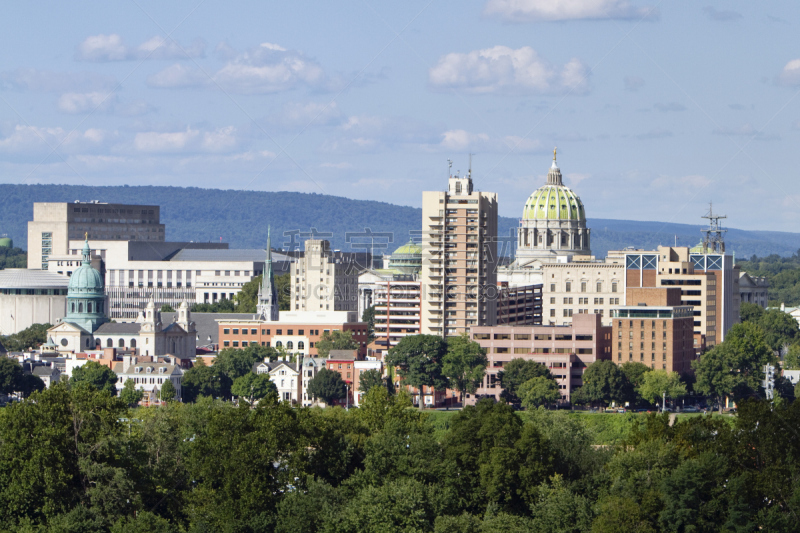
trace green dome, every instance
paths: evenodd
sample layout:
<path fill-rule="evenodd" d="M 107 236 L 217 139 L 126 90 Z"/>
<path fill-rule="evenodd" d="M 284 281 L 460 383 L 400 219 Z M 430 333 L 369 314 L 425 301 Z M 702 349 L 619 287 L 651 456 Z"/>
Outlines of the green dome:
<path fill-rule="evenodd" d="M 561 185 L 545 185 L 534 192 L 528 199 L 524 206 L 522 218 L 526 220 L 578 220 L 585 221 L 584 207 L 579 197 L 568 187 Z"/>
<path fill-rule="evenodd" d="M 83 260 L 82 265 L 75 270 L 70 277 L 68 288 L 68 295 L 76 297 L 87 295 L 104 295 L 104 283 L 101 274 L 91 266 L 90 259 L 91 252 L 87 241 L 82 251 L 83 255 Z"/>
<path fill-rule="evenodd" d="M 398 255 L 422 255 L 422 248 L 421 246 L 410 241 L 410 242 L 400 247 L 394 251 L 393 256 Z"/>
<path fill-rule="evenodd" d="M 403 273 L 412 275 L 420 272 L 422 267 L 422 247 L 410 241 L 408 243 L 400 247 L 390 256 L 389 263 L 389 268 L 398 270 Z"/>

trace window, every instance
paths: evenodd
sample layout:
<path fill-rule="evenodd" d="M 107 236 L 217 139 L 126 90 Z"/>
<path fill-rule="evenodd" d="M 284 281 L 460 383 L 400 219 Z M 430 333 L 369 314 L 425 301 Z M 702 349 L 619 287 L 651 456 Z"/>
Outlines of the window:
<path fill-rule="evenodd" d="M 612 293 L 616 293 L 617 291 L 617 282 L 612 282 L 611 287 L 611 291 Z"/>
<path fill-rule="evenodd" d="M 514 340 L 530 340 L 531 337 L 530 334 L 514 334 Z"/>
<path fill-rule="evenodd" d="M 242 328 L 242 335 L 247 335 L 248 333 L 248 329 L 246 328 Z"/>
<path fill-rule="evenodd" d="M 238 328 L 234 328 L 233 330 L 233 334 L 238 334 L 239 332 Z"/>
<path fill-rule="evenodd" d="M 600 293 L 601 291 L 602 293 L 602 282 L 600 281 L 599 280 L 596 284 L 596 292 Z"/>
<path fill-rule="evenodd" d="M 554 309 L 550 309 L 550 317 L 555 317 L 556 315 L 556 310 Z"/>
<path fill-rule="evenodd" d="M 586 292 L 587 284 L 586 282 L 581 282 L 581 292 Z"/>
<path fill-rule="evenodd" d="M 252 335 L 256 335 L 257 333 L 257 329 L 253 329 L 255 328 L 251 329 L 251 333 Z"/>
<path fill-rule="evenodd" d="M 230 341 L 229 341 L 225 340 L 227 341 L 223 341 L 223 346 L 225 347 L 229 347 L 230 345 Z"/>
<path fill-rule="evenodd" d="M 302 350 L 303 348 L 304 350 L 305 346 L 304 341 L 298 341 L 298 343 L 297 348 Z"/>
<path fill-rule="evenodd" d="M 233 347 L 237 347 L 239 346 L 239 342 L 237 341 L 233 341 Z"/>
<path fill-rule="evenodd" d="M 571 292 L 571 282 L 566 282 L 565 287 L 565 292 Z"/>
<path fill-rule="evenodd" d="M 292 341 L 287 341 L 286 346 L 287 349 L 293 349 L 294 347 L 294 345 Z"/>
<path fill-rule="evenodd" d="M 551 297 L 550 300 L 550 304 L 554 304 L 553 305 L 556 303 L 556 299 L 555 297 Z"/>
<path fill-rule="evenodd" d="M 556 285 L 553 283 L 551 283 L 550 286 L 550 292 L 556 292 Z"/>

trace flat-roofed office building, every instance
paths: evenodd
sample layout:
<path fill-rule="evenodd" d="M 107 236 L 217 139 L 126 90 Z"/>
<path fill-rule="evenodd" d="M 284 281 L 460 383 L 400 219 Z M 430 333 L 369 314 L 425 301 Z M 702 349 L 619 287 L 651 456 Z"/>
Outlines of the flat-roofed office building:
<path fill-rule="evenodd" d="M 28 269 L 48 269 L 48 258 L 52 255 L 68 255 L 69 241 L 83 241 L 86 236 L 93 241 L 106 240 L 160 242 L 165 241 L 165 226 L 160 223 L 160 207 L 152 205 L 135 205 L 77 201 L 73 203 L 33 203 L 33 220 L 28 222 Z"/>

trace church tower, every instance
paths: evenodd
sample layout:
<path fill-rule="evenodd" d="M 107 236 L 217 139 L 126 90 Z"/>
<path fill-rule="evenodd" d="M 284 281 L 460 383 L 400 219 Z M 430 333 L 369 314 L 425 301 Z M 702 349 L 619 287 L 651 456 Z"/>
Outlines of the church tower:
<path fill-rule="evenodd" d="M 270 230 L 268 227 L 268 234 L 265 265 L 263 273 L 261 286 L 259 287 L 257 308 L 257 312 L 261 319 L 269 321 L 278 321 L 279 317 L 279 304 L 277 291 L 275 283 L 271 257 L 271 245 Z"/>

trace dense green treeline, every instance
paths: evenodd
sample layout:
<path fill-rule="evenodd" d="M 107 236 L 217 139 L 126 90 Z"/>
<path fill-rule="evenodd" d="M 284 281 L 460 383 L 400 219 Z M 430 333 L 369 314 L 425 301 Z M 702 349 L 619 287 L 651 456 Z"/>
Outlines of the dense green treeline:
<path fill-rule="evenodd" d="M 741 269 L 751 275 L 760 276 L 766 276 L 770 283 L 769 292 L 770 306 L 778 306 L 782 303 L 791 306 L 800 306 L 800 249 L 788 258 L 774 254 L 760 258 L 754 255 L 747 261 L 737 261 Z"/>
<path fill-rule="evenodd" d="M 0 411 L 0 531 L 57 532 L 219 531 L 226 532 L 380 532 L 403 531 L 468 532 L 534 531 L 549 532 L 795 531 L 800 505 L 800 403 L 775 406 L 756 400 L 742 402 L 738 417 L 698 416 L 669 425 L 667 414 L 638 417 L 620 446 L 593 447 L 594 432 L 577 417 L 565 412 L 537 409 L 520 416 L 506 404 L 483 401 L 450 417 L 447 430 L 435 432 L 425 413 L 412 408 L 406 395 L 390 396 L 382 386 L 371 389 L 359 410 L 296 408 L 267 399 L 254 408 L 202 398 L 195 404 L 170 403 L 164 407 L 129 410 L 123 401 L 91 387 L 61 384 Z"/>
<path fill-rule="evenodd" d="M 27 268 L 27 253 L 20 248 L 14 247 L 15 248 L 0 247 L 0 270 L 7 268 Z"/>

